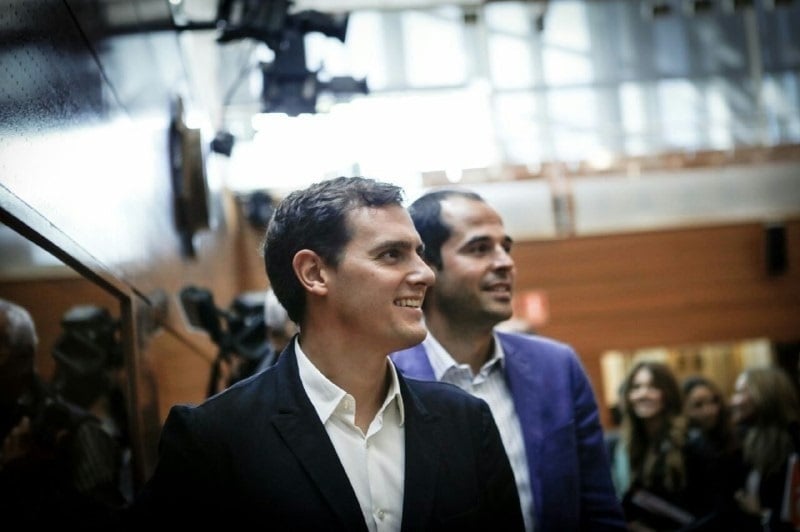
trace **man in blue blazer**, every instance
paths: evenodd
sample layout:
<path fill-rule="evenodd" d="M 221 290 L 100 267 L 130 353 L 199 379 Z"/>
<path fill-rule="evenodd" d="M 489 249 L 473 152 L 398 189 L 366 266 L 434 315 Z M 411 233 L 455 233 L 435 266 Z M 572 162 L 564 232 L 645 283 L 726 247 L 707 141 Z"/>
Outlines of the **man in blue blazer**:
<path fill-rule="evenodd" d="M 442 189 L 422 195 L 408 209 L 425 245 L 425 257 L 436 273 L 436 284 L 427 292 L 423 307 L 429 333 L 422 344 L 390 355 L 398 369 L 407 377 L 452 383 L 486 400 L 492 409 L 515 474 L 527 531 L 554 532 L 581 530 L 626 530 L 624 519 L 612 484 L 595 395 L 575 351 L 566 344 L 532 335 L 498 332 L 494 326 L 512 317 L 512 294 L 516 268 L 510 253 L 512 242 L 498 213 L 478 195 L 468 190 Z"/>
<path fill-rule="evenodd" d="M 128 522 L 136 529 L 164 521 L 207 527 L 245 524 L 269 530 L 313 531 L 523 530 L 523 521 L 512 470 L 488 404 L 448 384 L 407 380 L 396 371 L 387 354 L 420 343 L 426 333 L 420 304 L 435 275 L 421 258 L 422 243 L 403 204 L 399 187 L 362 178 L 335 178 L 289 194 L 275 210 L 265 238 L 265 262 L 271 285 L 290 318 L 299 324 L 299 331 L 273 366 L 234 385 L 198 406 L 173 406 L 163 427 L 156 470 L 137 497 Z"/>

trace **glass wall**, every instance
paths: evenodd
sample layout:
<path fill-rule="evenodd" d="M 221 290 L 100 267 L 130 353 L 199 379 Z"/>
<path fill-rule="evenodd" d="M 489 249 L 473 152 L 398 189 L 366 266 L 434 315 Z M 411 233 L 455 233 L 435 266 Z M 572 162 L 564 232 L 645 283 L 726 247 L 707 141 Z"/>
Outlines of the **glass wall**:
<path fill-rule="evenodd" d="M 444 169 L 454 181 L 467 169 L 519 164 L 534 168 L 548 162 L 604 161 L 614 157 L 800 143 L 800 2 L 782 5 L 756 1 L 752 7 L 734 10 L 731 3 L 717 2 L 709 12 L 692 12 L 689 2 L 673 2 L 670 13 L 654 16 L 648 3 L 628 0 L 582 1 L 561 0 L 548 2 L 492 2 L 482 6 L 448 6 L 429 9 L 352 12 L 345 43 L 318 33 L 306 34 L 307 66 L 324 80 L 337 76 L 365 77 L 371 94 L 345 99 L 321 95 L 318 114 L 298 117 L 258 116 L 252 124 L 229 124 L 241 141 L 234 153 L 233 188 L 263 187 L 266 180 L 277 187 L 291 176 L 292 182 L 357 171 L 389 179 L 411 188 L 421 185 L 422 172 Z M 239 101 L 256 101 L 261 90 L 257 79 L 239 89 Z M 265 55 L 256 45 L 251 53 Z"/>

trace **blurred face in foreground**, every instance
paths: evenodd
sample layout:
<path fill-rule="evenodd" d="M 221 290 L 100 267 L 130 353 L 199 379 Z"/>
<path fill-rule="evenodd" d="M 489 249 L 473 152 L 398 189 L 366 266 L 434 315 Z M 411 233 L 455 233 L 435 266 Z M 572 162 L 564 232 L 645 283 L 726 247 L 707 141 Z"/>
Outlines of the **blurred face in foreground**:
<path fill-rule="evenodd" d="M 443 222 L 451 227 L 452 235 L 441 246 L 442 266 L 436 277 L 436 286 L 431 295 L 431 304 L 444 316 L 456 317 L 463 324 L 473 324 L 481 326 L 493 326 L 512 317 L 512 297 L 515 274 L 515 266 L 510 254 L 512 239 L 507 235 L 501 218 L 497 212 L 486 203 L 472 199 L 455 196 L 443 200 L 441 204 Z"/>
<path fill-rule="evenodd" d="M 354 210 L 347 216 L 351 237 L 342 254 L 342 258 L 336 269 L 324 267 L 328 290 L 328 302 L 332 318 L 348 337 L 380 348 L 387 353 L 413 346 L 422 341 L 427 334 L 421 307 L 427 288 L 435 282 L 434 273 L 421 257 L 422 243 L 408 213 L 401 205 L 376 208 L 365 207 Z"/>

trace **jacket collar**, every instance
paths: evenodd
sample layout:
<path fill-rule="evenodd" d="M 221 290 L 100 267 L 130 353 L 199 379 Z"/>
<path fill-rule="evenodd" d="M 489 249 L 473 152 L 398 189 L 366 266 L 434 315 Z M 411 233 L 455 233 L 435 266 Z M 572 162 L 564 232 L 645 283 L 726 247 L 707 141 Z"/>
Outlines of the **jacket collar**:
<path fill-rule="evenodd" d="M 326 431 L 304 389 L 300 380 L 295 350 L 293 343 L 285 350 L 276 363 L 279 411 L 271 420 L 340 520 L 348 530 L 366 530 L 366 526 L 355 494 Z M 405 452 L 406 456 L 402 529 L 408 531 L 424 529 L 429 522 L 433 504 L 440 453 L 440 443 L 444 441 L 438 417 L 429 411 L 422 400 L 409 386 L 403 375 L 399 371 L 397 376 L 405 410 Z"/>

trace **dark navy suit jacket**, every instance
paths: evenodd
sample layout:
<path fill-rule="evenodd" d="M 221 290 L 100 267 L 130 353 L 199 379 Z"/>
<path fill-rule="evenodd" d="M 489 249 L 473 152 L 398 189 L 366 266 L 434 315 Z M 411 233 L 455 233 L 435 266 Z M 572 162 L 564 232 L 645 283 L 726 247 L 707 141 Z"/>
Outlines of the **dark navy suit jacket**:
<path fill-rule="evenodd" d="M 574 350 L 566 344 L 535 336 L 497 332 L 505 357 L 505 375 L 522 428 L 534 500 L 534 525 L 537 532 L 557 532 L 583 530 L 626 530 L 621 508 L 613 487 L 596 400 L 590 383 Z M 434 380 L 435 376 L 424 346 L 420 345 L 390 355 L 398 369 L 407 377 Z"/>
<path fill-rule="evenodd" d="M 134 529 L 155 523 L 176 522 L 207 526 L 219 524 L 252 523 L 266 530 L 367 531 L 359 503 L 329 438 L 300 381 L 293 341 L 289 343 L 276 365 L 238 383 L 198 406 L 173 406 L 164 425 L 159 446 L 159 460 L 153 475 L 138 495 L 129 517 Z M 451 385 L 408 380 L 399 375 L 405 413 L 405 477 L 402 530 L 523 530 L 522 516 L 511 467 L 488 405 Z"/>

